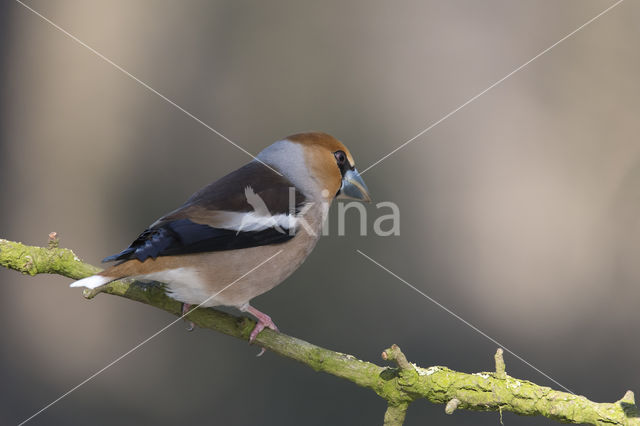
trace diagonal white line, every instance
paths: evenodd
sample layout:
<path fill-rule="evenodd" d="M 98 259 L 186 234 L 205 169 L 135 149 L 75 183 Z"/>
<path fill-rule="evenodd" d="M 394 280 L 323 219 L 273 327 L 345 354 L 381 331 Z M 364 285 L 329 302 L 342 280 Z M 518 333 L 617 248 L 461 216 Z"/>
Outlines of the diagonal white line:
<path fill-rule="evenodd" d="M 270 166 L 260 160 L 255 156 L 245 149 L 188 111 L 131 73 L 75 36 L 64 29 L 40 13 L 20 0 L 15 1 L 54 27 L 76 42 L 89 50 L 97 56 L 117 69 L 127 76 L 132 79 L 176 108 L 235 147 L 267 167 L 277 174 L 282 176 L 282 174 Z"/>
<path fill-rule="evenodd" d="M 283 250 L 282 249 L 250 270 L 198 305 L 182 315 L 147 338 L 142 341 L 132 348 L 112 361 L 108 364 L 88 377 L 84 380 L 51 402 L 29 417 L 21 422 L 18 426 L 22 426 L 76 390 L 130 354 L 184 318 L 198 308 L 251 273 L 280 254 Z"/>
<path fill-rule="evenodd" d="M 444 116 L 430 125 L 372 164 L 360 172 L 361 175 L 365 173 L 370 169 L 386 159 L 414 141 L 450 117 L 512 76 L 575 34 L 602 16 L 610 11 L 625 0 L 619 0 L 601 12 L 550 46 L 540 52 L 532 58 L 524 63 L 477 94 Z"/>
<path fill-rule="evenodd" d="M 460 321 L 500 347 L 548 379 L 568 392 L 574 394 L 574 392 L 535 366 L 525 359 L 509 349 L 504 345 L 475 326 L 419 289 L 414 286 L 366 254 L 359 250 L 355 250 L 360 254 L 367 259 L 391 275 L 435 304 Z"/>

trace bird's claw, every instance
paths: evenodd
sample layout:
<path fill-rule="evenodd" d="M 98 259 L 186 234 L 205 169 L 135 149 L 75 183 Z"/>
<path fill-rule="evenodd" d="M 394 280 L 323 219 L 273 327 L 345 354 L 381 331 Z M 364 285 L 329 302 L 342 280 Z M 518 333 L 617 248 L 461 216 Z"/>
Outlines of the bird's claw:
<path fill-rule="evenodd" d="M 272 321 L 268 324 L 263 323 L 259 321 L 256 325 L 254 329 L 251 334 L 249 341 L 250 345 L 254 341 L 258 334 L 266 327 L 271 329 L 275 331 L 279 331 L 278 329 Z M 256 355 L 256 357 L 260 357 L 266 352 L 266 348 L 262 347 L 261 348 L 260 352 Z"/>
<path fill-rule="evenodd" d="M 255 340 L 259 333 L 266 328 L 269 328 L 275 331 L 279 331 L 277 327 L 270 317 L 266 314 L 247 304 L 242 310 L 250 313 L 258 319 L 256 324 L 250 335 L 249 339 L 249 343 L 252 344 Z M 261 356 L 265 353 L 266 349 L 263 347 L 257 356 Z"/>
<path fill-rule="evenodd" d="M 260 332 L 266 328 L 269 328 L 275 331 L 279 331 L 277 327 L 273 322 L 269 316 L 265 315 L 261 319 L 260 317 L 250 336 L 249 341 L 250 344 L 254 342 L 255 338 L 257 337 Z"/>
<path fill-rule="evenodd" d="M 183 302 L 182 307 L 182 316 L 185 321 L 188 325 L 186 329 L 189 333 L 195 329 L 195 324 L 187 319 L 186 316 L 190 311 L 192 305 Z"/>
<path fill-rule="evenodd" d="M 266 314 L 264 318 L 261 317 L 254 328 L 251 334 L 249 339 L 249 343 L 252 344 L 255 339 L 261 331 L 265 328 L 269 328 L 275 331 L 279 331 L 277 327 L 269 317 Z M 255 357 L 261 357 L 266 351 L 266 350 L 263 346 L 260 351 Z"/>

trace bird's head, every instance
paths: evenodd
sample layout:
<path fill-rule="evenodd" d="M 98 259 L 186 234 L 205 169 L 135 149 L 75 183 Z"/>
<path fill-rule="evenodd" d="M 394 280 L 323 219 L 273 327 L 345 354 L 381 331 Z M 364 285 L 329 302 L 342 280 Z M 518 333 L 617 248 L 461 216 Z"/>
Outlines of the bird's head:
<path fill-rule="evenodd" d="M 320 132 L 297 133 L 269 146 L 258 155 L 258 159 L 274 167 L 284 175 L 295 185 L 315 198 L 320 198 L 327 201 L 337 198 L 355 199 L 367 202 L 371 201 L 367 187 L 355 167 L 355 162 L 350 152 L 339 140 L 328 134 Z"/>

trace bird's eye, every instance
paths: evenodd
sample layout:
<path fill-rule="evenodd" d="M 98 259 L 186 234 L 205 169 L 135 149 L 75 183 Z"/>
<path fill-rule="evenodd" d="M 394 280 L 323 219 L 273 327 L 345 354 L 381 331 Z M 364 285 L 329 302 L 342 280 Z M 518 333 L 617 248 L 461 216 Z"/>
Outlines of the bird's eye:
<path fill-rule="evenodd" d="M 334 153 L 334 155 L 336 159 L 337 164 L 341 167 L 346 163 L 347 159 L 346 155 L 343 151 L 339 150 Z"/>

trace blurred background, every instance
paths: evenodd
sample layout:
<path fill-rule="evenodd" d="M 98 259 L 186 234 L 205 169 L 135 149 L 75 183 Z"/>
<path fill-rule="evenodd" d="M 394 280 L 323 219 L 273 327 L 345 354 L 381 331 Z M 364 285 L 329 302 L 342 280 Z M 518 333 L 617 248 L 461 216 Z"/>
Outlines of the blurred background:
<path fill-rule="evenodd" d="M 492 370 L 495 345 L 355 252 L 360 249 L 575 392 L 597 401 L 617 401 L 628 388 L 639 392 L 640 210 L 640 48 L 640 3 L 625 2 L 363 175 L 376 202 L 394 201 L 401 210 L 400 237 L 360 236 L 357 213 L 351 209 L 344 238 L 333 227 L 303 266 L 282 285 L 253 301 L 255 306 L 271 315 L 282 331 L 305 340 L 381 364 L 380 352 L 395 342 L 419 366 L 442 365 L 465 372 Z M 30 1 L 26 3 L 252 153 L 289 134 L 307 130 L 326 130 L 346 143 L 362 170 L 612 4 L 604 0 L 526 1 L 234 1 Z M 48 232 L 58 231 L 61 243 L 92 264 L 126 247 L 150 222 L 183 202 L 195 190 L 247 162 L 251 158 L 56 29 L 17 2 L 0 3 L 0 237 L 45 246 Z M 75 424 L 380 425 L 386 404 L 372 392 L 269 353 L 256 359 L 257 348 L 207 329 L 188 333 L 180 322 L 31 421 L 33 425 Z M 17 424 L 175 318 L 162 311 L 104 294 L 89 302 L 59 276 L 26 277 L 0 269 L 3 298 L 0 334 L 0 424 Z M 447 417 L 442 406 L 419 400 L 409 408 L 406 425 L 496 425 L 499 414 L 459 412 Z M 540 374 L 507 353 L 508 374 L 559 388 Z M 554 424 L 546 419 L 503 414 L 508 425 Z M 368 204 L 369 232 L 376 217 L 389 212 Z"/>

